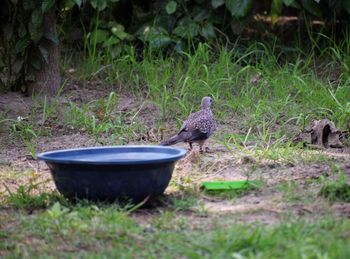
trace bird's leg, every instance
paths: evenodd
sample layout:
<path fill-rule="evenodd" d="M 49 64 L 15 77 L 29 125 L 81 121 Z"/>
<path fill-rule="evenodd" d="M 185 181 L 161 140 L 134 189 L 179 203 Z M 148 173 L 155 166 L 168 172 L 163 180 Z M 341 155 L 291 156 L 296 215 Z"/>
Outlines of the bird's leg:
<path fill-rule="evenodd" d="M 198 141 L 199 146 L 200 148 L 199 152 L 202 153 L 203 153 L 203 146 L 205 141 Z"/>
<path fill-rule="evenodd" d="M 192 142 L 189 142 L 189 149 L 191 152 L 192 148 Z"/>

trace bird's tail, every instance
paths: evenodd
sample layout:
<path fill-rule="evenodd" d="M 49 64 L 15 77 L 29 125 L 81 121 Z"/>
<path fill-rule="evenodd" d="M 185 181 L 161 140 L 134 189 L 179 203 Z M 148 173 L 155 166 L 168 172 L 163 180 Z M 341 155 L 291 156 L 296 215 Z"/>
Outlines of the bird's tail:
<path fill-rule="evenodd" d="M 176 135 L 172 137 L 161 142 L 160 145 L 166 146 L 171 145 L 173 145 L 182 141 L 184 140 L 178 135 Z"/>

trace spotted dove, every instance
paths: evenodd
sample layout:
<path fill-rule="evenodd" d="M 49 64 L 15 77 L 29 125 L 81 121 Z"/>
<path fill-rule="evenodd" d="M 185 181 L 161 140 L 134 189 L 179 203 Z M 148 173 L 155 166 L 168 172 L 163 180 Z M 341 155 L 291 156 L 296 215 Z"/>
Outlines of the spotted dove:
<path fill-rule="evenodd" d="M 197 112 L 191 114 L 183 124 L 181 128 L 177 134 L 162 142 L 161 145 L 172 145 L 180 142 L 184 142 L 189 143 L 190 151 L 192 148 L 192 143 L 197 142 L 200 148 L 200 152 L 203 152 L 203 146 L 205 142 L 213 133 L 216 129 L 216 124 L 214 116 L 211 109 L 212 101 L 211 97 L 206 96 L 202 99 L 201 106 L 201 110 Z"/>

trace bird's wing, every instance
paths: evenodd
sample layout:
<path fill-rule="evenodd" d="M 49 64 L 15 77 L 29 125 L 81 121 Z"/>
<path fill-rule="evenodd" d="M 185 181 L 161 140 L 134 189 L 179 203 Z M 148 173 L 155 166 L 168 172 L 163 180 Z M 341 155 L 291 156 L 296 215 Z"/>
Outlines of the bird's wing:
<path fill-rule="evenodd" d="M 184 122 L 181 128 L 178 133 L 179 134 L 184 131 L 187 131 L 194 127 L 192 125 L 194 121 L 196 121 L 199 116 L 200 116 L 201 112 L 202 111 L 198 111 L 198 112 L 193 113 L 188 116 L 188 117 Z"/>
<path fill-rule="evenodd" d="M 201 132 L 199 129 L 196 129 L 188 131 L 183 131 L 177 135 L 186 142 L 190 142 L 200 140 L 205 140 L 209 137 L 208 134 L 209 133 L 205 133 Z"/>
<path fill-rule="evenodd" d="M 188 142 L 199 140 L 204 140 L 206 139 L 214 132 L 216 124 L 211 112 L 209 113 L 204 111 L 200 111 L 198 112 L 190 115 L 188 119 L 186 120 L 178 134 L 181 138 Z"/>

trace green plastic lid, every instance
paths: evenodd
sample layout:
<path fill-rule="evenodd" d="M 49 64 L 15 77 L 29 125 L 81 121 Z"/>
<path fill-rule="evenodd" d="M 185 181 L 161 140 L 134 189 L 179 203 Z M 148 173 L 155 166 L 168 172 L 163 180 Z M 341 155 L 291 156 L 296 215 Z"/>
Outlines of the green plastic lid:
<path fill-rule="evenodd" d="M 222 190 L 236 190 L 245 189 L 251 187 L 255 187 L 259 185 L 259 182 L 254 180 L 243 180 L 239 181 L 219 181 L 203 182 L 200 187 L 205 190 L 211 191 Z"/>

